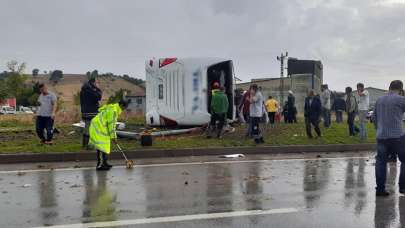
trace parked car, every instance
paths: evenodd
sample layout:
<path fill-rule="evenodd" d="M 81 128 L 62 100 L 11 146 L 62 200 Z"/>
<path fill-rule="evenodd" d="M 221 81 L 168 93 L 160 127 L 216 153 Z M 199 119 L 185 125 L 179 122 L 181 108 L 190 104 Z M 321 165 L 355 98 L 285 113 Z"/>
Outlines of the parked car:
<path fill-rule="evenodd" d="M 16 111 L 13 107 L 9 106 L 1 106 L 0 110 L 0 114 L 16 114 Z"/>
<path fill-rule="evenodd" d="M 19 111 L 20 113 L 29 114 L 33 114 L 34 112 L 30 109 L 32 108 L 21 106 L 20 105 Z"/>

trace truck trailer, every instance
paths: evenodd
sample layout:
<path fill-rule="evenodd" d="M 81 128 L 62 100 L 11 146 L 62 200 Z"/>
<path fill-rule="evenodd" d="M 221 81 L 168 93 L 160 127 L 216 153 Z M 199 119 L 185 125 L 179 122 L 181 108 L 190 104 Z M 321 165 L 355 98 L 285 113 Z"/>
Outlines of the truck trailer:
<path fill-rule="evenodd" d="M 234 77 L 233 64 L 232 60 L 216 58 L 161 58 L 157 59 L 153 58 L 145 62 L 146 80 L 146 123 L 151 126 L 165 126 L 169 127 L 184 126 L 200 126 L 206 124 L 210 121 L 210 103 L 213 83 L 218 82 L 224 89 L 229 101 L 229 108 L 227 114 L 227 119 L 233 120 L 235 115 L 234 99 Z"/>

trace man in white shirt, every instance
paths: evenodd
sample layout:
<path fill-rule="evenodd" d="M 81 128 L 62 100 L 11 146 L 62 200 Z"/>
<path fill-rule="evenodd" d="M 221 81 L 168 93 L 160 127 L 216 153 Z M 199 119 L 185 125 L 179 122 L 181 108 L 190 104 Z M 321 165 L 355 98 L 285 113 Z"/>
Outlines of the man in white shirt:
<path fill-rule="evenodd" d="M 37 112 L 36 126 L 36 130 L 37 134 L 41 141 L 41 143 L 48 144 L 52 144 L 53 134 L 53 126 L 56 112 L 56 108 L 57 98 L 55 94 L 49 91 L 45 84 L 40 84 L 39 87 L 41 93 L 38 99 L 39 106 L 39 110 Z M 44 131 L 46 129 L 47 134 L 46 138 L 44 135 Z"/>
<path fill-rule="evenodd" d="M 321 95 L 322 113 L 325 128 L 329 128 L 331 124 L 331 93 L 329 89 L 327 84 L 321 86 Z"/>
<path fill-rule="evenodd" d="M 256 84 L 252 84 L 250 91 L 250 112 L 251 128 L 251 132 L 255 142 L 258 144 L 264 143 L 264 141 L 260 128 L 260 121 L 264 114 L 264 107 L 263 109 L 264 103 L 263 96 L 258 87 Z"/>
<path fill-rule="evenodd" d="M 367 116 L 369 109 L 369 94 L 367 90 L 365 90 L 364 85 L 363 83 L 358 83 L 357 86 L 358 102 L 358 106 L 359 114 L 358 112 L 359 117 L 360 127 L 360 140 L 364 141 L 365 140 L 367 139 L 367 130 L 366 126 L 367 120 Z"/>

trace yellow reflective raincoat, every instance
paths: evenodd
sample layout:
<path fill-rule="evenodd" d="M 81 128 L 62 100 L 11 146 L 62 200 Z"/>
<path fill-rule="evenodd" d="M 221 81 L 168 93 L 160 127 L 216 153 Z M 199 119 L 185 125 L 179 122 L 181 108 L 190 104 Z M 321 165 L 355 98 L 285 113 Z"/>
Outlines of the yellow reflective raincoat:
<path fill-rule="evenodd" d="M 118 104 L 109 104 L 101 107 L 97 116 L 92 119 L 91 124 L 89 130 L 90 135 L 90 139 L 89 144 L 94 146 L 96 149 L 108 154 L 110 153 L 111 149 L 111 140 L 117 138 L 115 129 L 116 127 L 117 120 L 120 115 L 122 110 Z"/>

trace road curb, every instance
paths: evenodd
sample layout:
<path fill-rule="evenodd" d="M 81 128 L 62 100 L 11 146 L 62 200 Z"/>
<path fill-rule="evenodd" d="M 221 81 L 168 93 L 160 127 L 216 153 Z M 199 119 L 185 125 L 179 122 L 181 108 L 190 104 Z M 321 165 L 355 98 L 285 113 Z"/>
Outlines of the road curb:
<path fill-rule="evenodd" d="M 312 153 L 335 152 L 347 152 L 368 151 L 375 150 L 376 146 L 375 144 L 338 144 L 334 145 L 305 145 L 283 146 L 269 146 L 247 147 L 236 147 L 214 148 L 201 148 L 179 149 L 142 149 L 134 151 L 126 151 L 127 157 L 132 159 L 147 158 L 178 157 L 185 156 L 200 156 L 215 155 L 238 154 L 252 155 L 253 154 L 270 154 L 293 153 Z M 49 162 L 60 162 L 83 161 L 90 161 L 95 160 L 95 152 L 78 152 L 73 153 L 55 153 L 37 154 L 33 153 L 15 154 L 0 154 L 0 164 L 15 163 Z M 122 159 L 122 155 L 119 153 L 111 153 L 110 159 Z"/>

